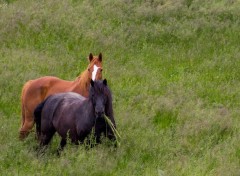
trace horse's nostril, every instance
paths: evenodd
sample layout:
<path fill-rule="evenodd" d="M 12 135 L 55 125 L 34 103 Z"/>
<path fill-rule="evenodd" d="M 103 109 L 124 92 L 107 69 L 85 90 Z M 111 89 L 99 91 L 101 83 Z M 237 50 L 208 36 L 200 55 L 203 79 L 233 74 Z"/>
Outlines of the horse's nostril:
<path fill-rule="evenodd" d="M 99 117 L 103 117 L 104 113 L 105 112 L 100 111 L 98 112 L 96 112 L 96 116 Z"/>

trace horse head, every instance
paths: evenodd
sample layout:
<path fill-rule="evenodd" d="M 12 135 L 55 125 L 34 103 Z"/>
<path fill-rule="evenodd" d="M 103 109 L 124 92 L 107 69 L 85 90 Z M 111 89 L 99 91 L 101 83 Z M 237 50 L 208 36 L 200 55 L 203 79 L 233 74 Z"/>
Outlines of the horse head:
<path fill-rule="evenodd" d="M 93 110 L 95 114 L 95 134 L 97 142 L 97 143 L 100 142 L 102 132 L 105 136 L 114 141 L 116 140 L 116 137 L 113 131 L 113 127 L 116 128 L 116 126 L 113 114 L 112 103 L 112 97 L 110 89 L 108 88 L 106 79 L 103 80 L 91 81 L 90 93 L 89 98 L 91 99 L 93 106 Z M 107 122 L 106 117 L 111 121 L 111 123 Z"/>
<path fill-rule="evenodd" d="M 107 98 L 108 98 L 105 90 L 107 87 L 107 81 L 105 78 L 102 82 L 101 80 L 95 81 L 91 80 L 90 94 L 89 98 L 90 98 L 93 104 L 95 114 L 96 118 L 101 118 L 103 117 L 105 113 L 105 109 L 107 104 Z"/>
<path fill-rule="evenodd" d="M 101 80 L 102 78 L 102 56 L 101 52 L 98 56 L 93 56 L 93 55 L 91 52 L 89 55 L 88 61 L 89 59 L 88 71 L 88 75 L 89 79 L 92 79 L 93 81 L 96 80 Z"/>

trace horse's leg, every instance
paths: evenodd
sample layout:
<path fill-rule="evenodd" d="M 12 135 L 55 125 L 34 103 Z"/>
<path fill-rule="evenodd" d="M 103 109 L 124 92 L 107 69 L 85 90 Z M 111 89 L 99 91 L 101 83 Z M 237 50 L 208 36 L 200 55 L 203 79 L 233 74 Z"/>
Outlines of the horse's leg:
<path fill-rule="evenodd" d="M 19 139 L 22 140 L 25 138 L 25 134 L 22 128 L 23 128 L 25 120 L 25 109 L 23 104 L 22 103 L 21 111 L 22 111 L 21 126 L 19 132 Z"/>
<path fill-rule="evenodd" d="M 55 130 L 53 129 L 51 129 L 47 131 L 42 132 L 44 131 L 42 131 L 41 135 L 40 139 L 41 138 L 40 142 L 40 146 L 42 147 L 48 145 L 52 138 L 55 133 Z"/>
<path fill-rule="evenodd" d="M 62 149 L 65 147 L 65 146 L 67 142 L 65 138 L 64 140 L 63 137 L 60 143 L 61 150 Z"/>
<path fill-rule="evenodd" d="M 60 144 L 60 145 L 57 150 L 57 155 L 60 155 L 61 152 L 64 148 L 67 142 L 65 138 L 62 138 Z"/>
<path fill-rule="evenodd" d="M 84 144 L 85 148 L 88 149 L 93 148 L 91 147 L 95 146 L 95 143 L 92 143 L 91 138 L 89 138 L 89 134 L 87 133 L 83 134 L 82 135 L 78 137 L 78 139 L 77 143 L 80 144 Z"/>
<path fill-rule="evenodd" d="M 19 132 L 19 139 L 23 139 L 24 138 L 24 134 L 22 132 L 22 128 L 24 124 L 25 120 L 25 113 L 24 98 L 23 98 L 25 95 L 25 85 L 22 90 L 21 97 L 21 111 L 22 115 L 21 122 L 21 126 Z"/>
<path fill-rule="evenodd" d="M 23 102 L 20 103 L 22 103 L 21 110 L 22 117 L 21 120 L 21 129 L 23 125 L 24 125 L 25 117 L 25 108 L 23 104 Z"/>
<path fill-rule="evenodd" d="M 47 147 L 47 146 L 51 140 L 55 132 L 56 131 L 52 130 L 48 133 L 41 133 L 40 140 L 40 144 L 37 150 L 37 155 L 38 155 L 42 156 L 40 155 L 44 154 L 44 152 Z"/>
<path fill-rule="evenodd" d="M 77 133 L 76 131 L 71 131 L 69 135 L 70 139 L 71 139 L 71 143 L 77 145 L 79 144 Z"/>
<path fill-rule="evenodd" d="M 34 119 L 32 113 L 33 112 L 30 112 L 25 109 L 24 109 L 22 113 L 25 113 L 23 114 L 22 114 L 24 119 L 22 122 L 22 126 L 19 133 L 19 138 L 22 140 L 26 138 L 33 127 L 34 123 Z"/>
<path fill-rule="evenodd" d="M 67 142 L 65 138 L 62 138 L 60 144 L 60 148 L 59 146 L 58 151 L 62 151 L 65 146 Z"/>

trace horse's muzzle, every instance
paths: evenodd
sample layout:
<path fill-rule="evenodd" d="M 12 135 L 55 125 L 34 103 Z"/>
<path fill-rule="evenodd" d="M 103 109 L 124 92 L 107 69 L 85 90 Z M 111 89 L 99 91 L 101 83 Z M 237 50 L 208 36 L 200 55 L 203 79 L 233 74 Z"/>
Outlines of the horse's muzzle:
<path fill-rule="evenodd" d="M 95 112 L 96 116 L 96 118 L 103 118 L 104 116 L 104 112 Z"/>

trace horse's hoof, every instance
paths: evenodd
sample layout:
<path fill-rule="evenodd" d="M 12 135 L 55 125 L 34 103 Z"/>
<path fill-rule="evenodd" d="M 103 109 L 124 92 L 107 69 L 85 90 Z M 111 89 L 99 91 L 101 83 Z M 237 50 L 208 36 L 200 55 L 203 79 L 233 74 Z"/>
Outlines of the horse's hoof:
<path fill-rule="evenodd" d="M 22 140 L 23 140 L 28 136 L 29 132 L 25 131 L 20 131 L 19 134 L 19 139 Z"/>

